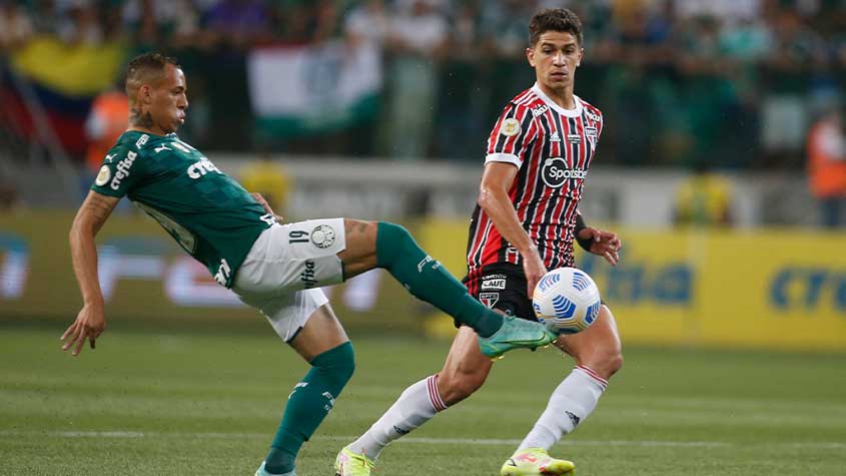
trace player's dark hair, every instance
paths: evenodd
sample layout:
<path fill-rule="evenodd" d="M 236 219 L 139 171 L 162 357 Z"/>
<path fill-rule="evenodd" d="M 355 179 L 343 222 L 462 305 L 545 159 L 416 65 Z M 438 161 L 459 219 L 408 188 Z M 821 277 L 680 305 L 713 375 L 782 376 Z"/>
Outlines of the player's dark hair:
<path fill-rule="evenodd" d="M 566 32 L 572 34 L 576 39 L 579 46 L 583 43 L 582 25 L 581 21 L 577 15 L 569 9 L 559 8 L 553 9 L 543 9 L 535 13 L 529 24 L 529 41 L 531 46 L 534 47 L 542 34 L 548 31 Z"/>
<path fill-rule="evenodd" d="M 180 67 L 178 61 L 174 58 L 163 55 L 159 53 L 149 52 L 135 57 L 129 62 L 127 67 L 125 88 L 128 95 L 132 96 L 131 89 L 139 87 L 144 81 L 149 81 L 153 78 L 164 76 L 166 69 L 169 64 L 175 67 Z"/>

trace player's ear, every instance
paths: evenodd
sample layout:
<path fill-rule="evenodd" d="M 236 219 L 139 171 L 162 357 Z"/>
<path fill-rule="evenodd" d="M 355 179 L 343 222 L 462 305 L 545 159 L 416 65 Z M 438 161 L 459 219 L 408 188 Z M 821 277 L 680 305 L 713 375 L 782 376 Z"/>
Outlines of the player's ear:
<path fill-rule="evenodd" d="M 583 58 L 584 52 L 584 48 L 580 48 L 579 51 L 579 55 L 578 57 L 576 66 L 580 66 L 580 64 Z"/>
<path fill-rule="evenodd" d="M 140 87 L 138 93 L 138 101 L 142 104 L 149 105 L 152 101 L 152 88 L 148 85 L 145 84 Z"/>
<path fill-rule="evenodd" d="M 532 67 L 535 67 L 534 58 L 534 48 L 530 47 L 526 49 L 526 56 L 529 63 Z"/>

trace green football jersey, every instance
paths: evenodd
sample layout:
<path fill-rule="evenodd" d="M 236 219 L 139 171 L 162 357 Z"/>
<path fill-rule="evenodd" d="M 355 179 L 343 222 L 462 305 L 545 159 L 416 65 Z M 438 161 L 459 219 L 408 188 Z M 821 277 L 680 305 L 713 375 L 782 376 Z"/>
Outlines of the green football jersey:
<path fill-rule="evenodd" d="M 230 287 L 235 274 L 259 235 L 276 220 L 241 185 L 220 171 L 198 150 L 179 139 L 176 134 L 160 136 L 129 130 L 122 135 L 108 154 L 91 189 L 101 194 L 116 197 L 126 196 L 154 219 L 191 255 L 206 266 L 219 284 Z"/>

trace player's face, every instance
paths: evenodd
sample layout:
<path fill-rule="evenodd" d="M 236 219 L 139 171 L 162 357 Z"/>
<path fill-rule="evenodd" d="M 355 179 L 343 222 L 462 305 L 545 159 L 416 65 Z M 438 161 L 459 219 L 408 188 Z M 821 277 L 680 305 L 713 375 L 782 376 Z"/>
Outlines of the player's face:
<path fill-rule="evenodd" d="M 535 68 L 538 82 L 543 86 L 554 91 L 562 91 L 568 88 L 572 88 L 575 76 L 575 70 L 579 65 L 583 54 L 583 50 L 574 35 L 568 32 L 547 31 L 542 33 L 534 47 L 528 48 L 526 52 L 529 63 Z"/>
<path fill-rule="evenodd" d="M 177 131 L 184 123 L 188 105 L 186 83 L 184 74 L 181 69 L 169 64 L 166 69 L 165 77 L 151 89 L 148 110 L 152 119 L 154 128 L 165 134 Z"/>

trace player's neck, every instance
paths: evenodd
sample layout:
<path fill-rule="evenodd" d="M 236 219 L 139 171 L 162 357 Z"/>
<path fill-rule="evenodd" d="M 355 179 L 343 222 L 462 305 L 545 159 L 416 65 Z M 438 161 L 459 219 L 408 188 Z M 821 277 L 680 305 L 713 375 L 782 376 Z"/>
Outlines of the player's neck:
<path fill-rule="evenodd" d="M 130 111 L 129 124 L 127 131 L 134 131 L 154 135 L 163 136 L 167 135 L 167 132 L 157 125 L 149 111 L 143 111 L 133 106 Z"/>
<path fill-rule="evenodd" d="M 556 104 L 564 109 L 571 110 L 577 108 L 572 85 L 566 87 L 560 90 L 555 90 L 548 87 L 539 81 L 538 84 L 540 88 L 548 98 Z"/>
<path fill-rule="evenodd" d="M 127 132 L 138 132 L 152 135 L 161 136 L 166 136 L 168 133 L 157 128 L 152 128 L 135 125 L 131 125 L 127 128 Z"/>

